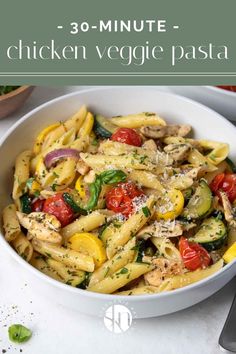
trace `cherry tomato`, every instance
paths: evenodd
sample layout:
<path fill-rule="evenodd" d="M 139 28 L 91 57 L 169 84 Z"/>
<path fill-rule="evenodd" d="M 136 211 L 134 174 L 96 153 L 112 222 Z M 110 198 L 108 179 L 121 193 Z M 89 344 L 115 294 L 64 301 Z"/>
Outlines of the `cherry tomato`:
<path fill-rule="evenodd" d="M 219 191 L 219 189 L 223 182 L 225 175 L 224 173 L 220 173 L 222 174 L 218 174 L 213 180 L 210 185 L 211 190 L 215 193 L 218 189 Z"/>
<path fill-rule="evenodd" d="M 69 205 L 63 200 L 62 193 L 57 193 L 57 194 L 45 200 L 43 208 L 43 212 L 45 212 L 54 215 L 60 222 L 62 227 L 66 226 L 67 225 L 73 221 L 74 217 L 73 211 Z"/>
<path fill-rule="evenodd" d="M 41 212 L 43 209 L 45 200 L 43 199 L 38 199 L 34 201 L 31 205 L 32 211 L 35 212 Z"/>
<path fill-rule="evenodd" d="M 221 198 L 220 193 L 220 191 L 224 191 L 228 197 L 230 202 L 233 202 L 236 198 L 236 174 L 226 173 L 221 173 L 214 178 L 210 185 L 211 190 L 220 198 Z"/>
<path fill-rule="evenodd" d="M 192 242 L 190 242 L 186 239 L 187 238 L 181 237 L 179 243 L 179 249 L 184 265 L 188 270 L 193 271 L 199 268 L 204 268 L 206 267 L 210 264 L 211 260 L 210 256 L 206 250 L 200 245 L 196 243 Z"/>
<path fill-rule="evenodd" d="M 110 190 L 106 195 L 106 205 L 108 209 L 112 210 L 117 213 L 121 213 L 125 216 L 128 217 L 133 211 L 133 206 L 132 202 L 134 198 L 139 196 L 144 195 L 143 191 L 135 186 L 135 184 L 131 183 L 120 183 L 115 187 Z"/>
<path fill-rule="evenodd" d="M 134 129 L 126 128 L 120 128 L 112 135 L 111 140 L 119 142 L 124 143 L 135 146 L 139 146 L 138 147 L 142 145 L 142 141 L 141 137 Z"/>

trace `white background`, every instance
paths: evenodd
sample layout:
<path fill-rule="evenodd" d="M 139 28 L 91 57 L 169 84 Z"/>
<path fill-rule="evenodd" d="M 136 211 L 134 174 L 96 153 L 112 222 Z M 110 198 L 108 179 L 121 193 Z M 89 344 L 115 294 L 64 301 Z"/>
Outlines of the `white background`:
<path fill-rule="evenodd" d="M 11 258 L 0 249 L 0 354 L 4 348 L 9 353 L 20 353 L 21 348 L 23 354 L 73 354 L 77 353 L 116 354 L 136 353 L 175 354 L 216 354 L 221 352 L 218 346 L 218 339 L 232 302 L 236 287 L 236 278 L 215 295 L 201 303 L 183 311 L 163 317 L 134 321 L 132 327 L 124 334 L 112 334 L 106 329 L 101 319 L 86 316 L 57 304 L 57 298 L 53 302 L 47 298 L 47 294 L 43 296 L 36 293 L 28 281 L 27 276 Z M 81 89 L 80 87 L 48 88 L 38 87 L 22 109 L 12 116 L 0 122 L 0 136 L 6 131 L 16 119 L 36 106 L 55 97 L 71 91 Z M 20 345 L 11 344 L 8 339 L 7 328 L 14 323 L 22 323 L 32 329 L 33 335 L 28 343 Z"/>

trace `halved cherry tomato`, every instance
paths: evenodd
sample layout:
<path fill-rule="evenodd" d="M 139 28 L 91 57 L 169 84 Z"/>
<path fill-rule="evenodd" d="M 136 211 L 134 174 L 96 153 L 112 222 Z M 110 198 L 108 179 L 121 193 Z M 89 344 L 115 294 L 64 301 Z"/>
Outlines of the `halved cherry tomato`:
<path fill-rule="evenodd" d="M 187 238 L 181 237 L 179 243 L 179 249 L 184 265 L 188 270 L 193 271 L 199 268 L 204 268 L 206 267 L 210 264 L 211 260 L 210 256 L 206 250 L 200 245 L 196 243 L 192 242 L 190 242 L 186 239 Z"/>
<path fill-rule="evenodd" d="M 133 211 L 133 207 L 132 200 L 136 197 L 143 195 L 144 195 L 143 191 L 136 186 L 135 184 L 131 183 L 127 182 L 129 183 L 121 183 L 119 184 L 115 187 L 110 190 L 106 195 L 106 205 L 108 209 L 112 210 L 117 213 L 121 213 L 125 216 L 128 217 Z"/>
<path fill-rule="evenodd" d="M 236 198 L 236 174 L 226 173 L 221 173 L 214 178 L 210 185 L 211 190 L 220 198 L 220 191 L 224 191 L 227 195 L 229 199 L 230 202 L 233 202 Z"/>
<path fill-rule="evenodd" d="M 124 143 L 135 146 L 139 146 L 138 147 L 142 145 L 142 141 L 141 137 L 134 129 L 126 128 L 120 128 L 112 135 L 111 140 L 119 142 Z"/>
<path fill-rule="evenodd" d="M 222 174 L 218 174 L 213 180 L 210 184 L 210 187 L 211 189 L 214 193 L 219 189 L 223 182 L 225 175 L 225 173 L 220 173 Z"/>
<path fill-rule="evenodd" d="M 38 199 L 34 201 L 31 205 L 32 211 L 35 212 L 41 212 L 43 209 L 45 200 L 43 199 Z"/>
<path fill-rule="evenodd" d="M 74 218 L 74 214 L 73 211 L 69 205 L 65 203 L 64 199 L 63 201 L 62 193 L 57 193 L 57 194 L 45 200 L 43 208 L 43 212 L 45 212 L 54 215 L 60 222 L 62 227 L 66 226 L 67 225 L 72 222 Z"/>

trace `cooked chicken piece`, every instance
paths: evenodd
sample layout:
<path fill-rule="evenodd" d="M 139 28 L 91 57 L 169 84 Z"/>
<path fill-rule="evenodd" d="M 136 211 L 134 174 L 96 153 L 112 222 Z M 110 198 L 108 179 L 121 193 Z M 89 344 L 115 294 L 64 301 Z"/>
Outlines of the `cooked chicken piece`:
<path fill-rule="evenodd" d="M 230 226 L 235 227 L 236 227 L 236 221 L 233 214 L 233 210 L 230 202 L 226 193 L 222 192 L 220 192 L 221 197 L 222 201 L 222 203 L 224 211 L 224 215 L 226 220 L 229 224 Z"/>
<path fill-rule="evenodd" d="M 26 236 L 29 241 L 33 239 L 33 235 L 28 231 Z"/>
<path fill-rule="evenodd" d="M 174 161 L 179 163 L 186 160 L 191 150 L 191 145 L 189 144 L 170 144 L 166 146 L 165 146 L 164 150 Z"/>
<path fill-rule="evenodd" d="M 163 184 L 169 187 L 174 188 L 181 190 L 184 190 L 192 186 L 194 182 L 194 179 L 198 177 L 198 174 L 201 169 L 201 167 L 196 167 L 198 168 L 193 168 L 187 171 L 181 171 L 180 169 L 180 172 L 172 176 L 168 179 L 164 180 Z"/>
<path fill-rule="evenodd" d="M 157 151 L 157 146 L 154 140 L 152 139 L 148 139 L 150 140 L 147 140 L 143 143 L 142 147 L 147 150 Z"/>
<path fill-rule="evenodd" d="M 150 225 L 143 228 L 138 232 L 137 236 L 138 238 L 147 239 L 150 237 L 161 237 L 166 238 L 173 237 L 177 237 L 183 234 L 184 225 L 179 222 L 174 220 L 172 221 L 161 221 L 157 222 L 157 221 Z"/>
<path fill-rule="evenodd" d="M 95 181 L 96 175 L 95 171 L 94 170 L 90 170 L 89 173 L 86 174 L 84 178 L 84 182 L 87 183 L 93 183 Z"/>
<path fill-rule="evenodd" d="M 45 189 L 41 191 L 40 192 L 40 196 L 44 199 L 46 199 L 52 197 L 55 193 L 54 191 Z"/>
<path fill-rule="evenodd" d="M 163 141 L 166 145 L 174 143 L 179 144 L 185 144 L 185 143 L 189 144 L 194 148 L 195 148 L 201 152 L 203 151 L 203 148 L 199 141 L 198 141 L 194 139 L 181 137 L 179 136 L 171 136 L 163 139 Z"/>
<path fill-rule="evenodd" d="M 62 240 L 62 236 L 59 233 L 61 226 L 60 222 L 58 221 L 56 217 L 47 213 L 41 212 L 33 212 L 29 214 L 25 214 L 17 211 L 17 216 L 21 225 L 25 228 L 30 232 L 30 237 L 36 238 L 42 241 L 59 244 Z"/>
<path fill-rule="evenodd" d="M 191 130 L 191 126 L 189 125 L 168 125 L 164 126 L 150 126 L 142 127 L 140 130 L 143 135 L 147 137 L 154 138 L 154 139 L 163 138 L 169 136 L 178 136 L 183 137 L 187 135 Z"/>
<path fill-rule="evenodd" d="M 190 169 L 186 174 L 186 176 L 192 178 L 190 179 L 195 179 L 197 178 L 200 171 L 201 171 L 201 167 L 197 167 Z"/>
<path fill-rule="evenodd" d="M 183 274 L 184 272 L 184 268 L 182 262 L 173 260 L 168 260 L 162 257 L 160 258 L 156 258 L 152 260 L 152 264 L 156 266 L 156 269 L 153 270 L 145 274 L 144 277 L 145 281 L 147 285 L 158 286 L 167 278 L 174 275 Z"/>
<path fill-rule="evenodd" d="M 219 210 L 223 212 L 223 209 L 219 202 L 219 198 L 218 196 L 214 196 L 212 199 L 212 209 L 214 209 Z"/>
<path fill-rule="evenodd" d="M 175 188 L 180 190 L 184 190 L 192 186 L 194 182 L 192 178 L 188 177 L 189 176 L 178 174 L 180 175 L 175 175 L 170 178 L 169 180 L 165 180 L 164 185 L 168 186 L 170 188 Z"/>
<path fill-rule="evenodd" d="M 220 260 L 221 258 L 221 256 L 219 252 L 217 251 L 211 251 L 210 254 L 211 258 L 213 262 L 213 264 Z"/>
<path fill-rule="evenodd" d="M 192 222 L 181 222 L 180 220 L 180 223 L 182 226 L 183 231 L 188 231 L 196 227 L 197 225 L 196 223 Z"/>
<path fill-rule="evenodd" d="M 83 160 L 79 160 L 76 165 L 76 170 L 82 175 L 84 175 L 88 173 L 90 168 Z"/>

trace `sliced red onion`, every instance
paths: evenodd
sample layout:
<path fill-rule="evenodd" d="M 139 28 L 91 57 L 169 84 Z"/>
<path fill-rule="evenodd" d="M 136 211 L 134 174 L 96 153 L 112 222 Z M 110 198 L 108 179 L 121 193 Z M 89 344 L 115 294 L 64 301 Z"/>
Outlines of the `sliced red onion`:
<path fill-rule="evenodd" d="M 53 166 L 58 160 L 68 158 L 68 157 L 73 158 L 77 160 L 79 159 L 80 153 L 78 150 L 69 148 L 64 148 L 66 149 L 60 149 L 54 150 L 50 152 L 45 156 L 44 161 L 47 168 L 49 168 Z"/>

